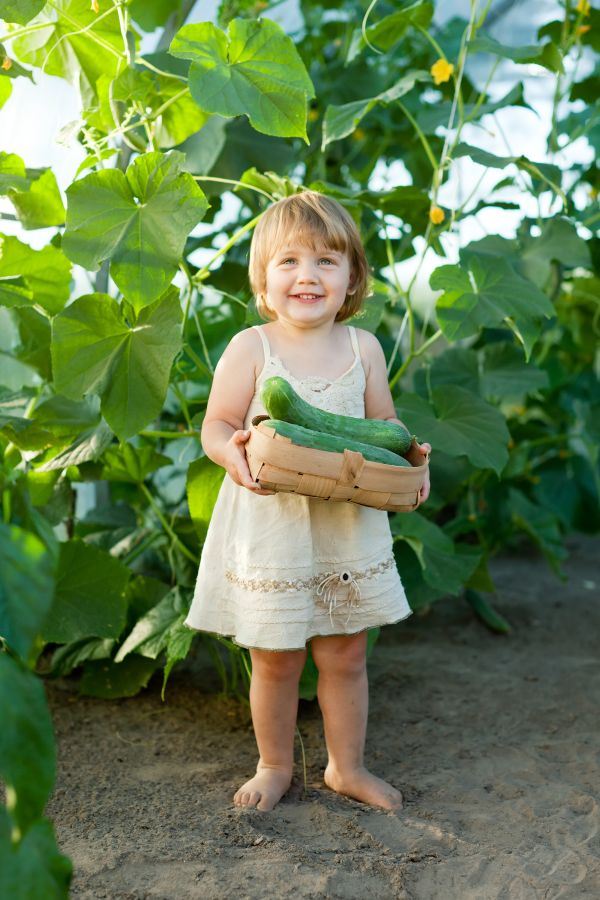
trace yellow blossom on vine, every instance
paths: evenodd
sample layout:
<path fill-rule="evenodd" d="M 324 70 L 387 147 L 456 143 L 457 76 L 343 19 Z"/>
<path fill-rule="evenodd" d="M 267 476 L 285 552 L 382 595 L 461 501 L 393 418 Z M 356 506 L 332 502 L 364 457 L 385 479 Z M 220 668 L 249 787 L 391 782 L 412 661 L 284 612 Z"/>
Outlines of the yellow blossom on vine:
<path fill-rule="evenodd" d="M 8 71 L 12 66 L 12 61 L 7 55 L 3 60 L 1 64 L 1 68 L 6 71 Z"/>
<path fill-rule="evenodd" d="M 454 65 L 450 63 L 444 58 L 440 58 L 433 65 L 429 71 L 434 79 L 436 85 L 440 84 L 449 80 L 454 70 Z"/>
<path fill-rule="evenodd" d="M 363 129 L 359 127 L 360 128 L 356 128 L 352 135 L 352 138 L 357 141 L 359 141 L 365 138 L 366 134 L 366 133 Z"/>
<path fill-rule="evenodd" d="M 98 0 L 91 0 L 91 10 L 96 14 L 100 13 L 99 12 L 99 4 Z"/>
<path fill-rule="evenodd" d="M 445 216 L 444 212 L 441 208 L 437 206 L 432 206 L 429 212 L 429 217 L 431 222 L 435 225 L 441 224 L 444 220 Z"/>
<path fill-rule="evenodd" d="M 591 7 L 590 0 L 579 0 L 575 8 L 577 12 L 585 16 L 589 15 Z"/>
<path fill-rule="evenodd" d="M 582 35 L 586 33 L 591 30 L 591 25 L 587 24 L 588 25 L 581 25 L 577 27 L 576 31 L 577 35 Z"/>

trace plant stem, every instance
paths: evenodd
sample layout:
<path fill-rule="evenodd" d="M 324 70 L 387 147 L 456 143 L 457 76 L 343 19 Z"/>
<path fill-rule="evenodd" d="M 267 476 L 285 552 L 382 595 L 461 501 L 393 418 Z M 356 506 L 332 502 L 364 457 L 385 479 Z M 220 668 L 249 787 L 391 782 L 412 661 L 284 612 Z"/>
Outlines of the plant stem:
<path fill-rule="evenodd" d="M 196 283 L 204 280 L 210 274 L 210 268 L 215 261 L 228 252 L 229 249 L 242 237 L 249 231 L 253 229 L 264 214 L 261 212 L 239 229 L 235 233 L 217 253 L 211 258 L 207 264 L 197 271 L 193 277 L 193 281 Z"/>
<path fill-rule="evenodd" d="M 173 542 L 186 557 L 194 564 L 198 566 L 199 560 L 181 541 L 172 529 L 152 495 L 144 482 L 140 482 L 139 487 L 157 516 L 163 527 Z"/>
<path fill-rule="evenodd" d="M 151 430 L 144 430 L 138 433 L 144 437 L 160 439 L 177 439 L 191 437 L 199 438 L 199 432 L 194 430 L 188 431 L 173 431 Z"/>
<path fill-rule="evenodd" d="M 265 191 L 264 190 L 253 185 L 232 179 L 202 175 L 194 175 L 192 176 L 195 180 L 202 181 L 207 181 L 231 184 L 236 185 L 249 190 L 252 190 L 263 195 L 272 202 L 275 200 L 274 196 Z"/>
<path fill-rule="evenodd" d="M 439 168 L 439 163 L 435 156 L 427 138 L 416 120 L 408 110 L 403 103 L 397 100 L 397 104 L 404 114 L 412 124 L 422 144 L 426 154 L 433 168 L 434 172 Z"/>

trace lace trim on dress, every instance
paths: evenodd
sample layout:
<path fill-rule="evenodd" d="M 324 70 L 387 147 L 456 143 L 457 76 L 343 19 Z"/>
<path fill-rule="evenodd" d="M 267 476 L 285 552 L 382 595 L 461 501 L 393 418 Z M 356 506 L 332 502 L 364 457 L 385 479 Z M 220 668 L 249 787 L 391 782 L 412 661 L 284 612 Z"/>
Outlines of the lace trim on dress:
<path fill-rule="evenodd" d="M 330 389 L 330 387 L 336 385 L 344 380 L 348 375 L 353 374 L 360 361 L 356 356 L 350 367 L 343 373 L 335 379 L 330 379 L 323 376 L 314 375 L 296 376 L 289 370 L 283 361 L 279 356 L 271 356 L 269 362 L 276 367 L 278 363 L 291 380 L 306 386 L 315 391 L 322 392 Z"/>
<path fill-rule="evenodd" d="M 258 578 L 248 579 L 240 577 L 227 568 L 225 576 L 231 582 L 252 591 L 288 591 L 308 589 L 315 589 L 315 601 L 328 609 L 331 622 L 333 627 L 333 610 L 346 604 L 349 608 L 347 624 L 350 618 L 352 609 L 359 606 L 361 594 L 358 582 L 364 579 L 383 572 L 395 566 L 394 556 L 389 558 L 364 570 L 356 572 L 347 569 L 314 575 L 306 578 L 286 579 L 264 579 Z M 346 589 L 344 597 L 339 596 L 344 587 Z"/>

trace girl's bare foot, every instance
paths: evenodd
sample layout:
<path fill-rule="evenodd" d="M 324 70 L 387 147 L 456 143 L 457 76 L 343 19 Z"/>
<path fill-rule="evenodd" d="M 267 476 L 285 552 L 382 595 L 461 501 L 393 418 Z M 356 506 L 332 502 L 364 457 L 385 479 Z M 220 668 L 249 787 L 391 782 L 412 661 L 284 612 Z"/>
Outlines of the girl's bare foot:
<path fill-rule="evenodd" d="M 398 810 L 402 808 L 402 794 L 391 785 L 369 772 L 366 768 L 362 767 L 342 773 L 335 770 L 332 766 L 328 765 L 324 774 L 324 781 L 329 788 L 341 794 L 351 797 L 367 804 L 393 810 Z"/>
<path fill-rule="evenodd" d="M 248 807 L 255 807 L 260 811 L 271 811 L 290 787 L 292 776 L 290 770 L 265 765 L 259 762 L 256 775 L 242 786 L 236 793 L 233 798 L 235 806 Z"/>

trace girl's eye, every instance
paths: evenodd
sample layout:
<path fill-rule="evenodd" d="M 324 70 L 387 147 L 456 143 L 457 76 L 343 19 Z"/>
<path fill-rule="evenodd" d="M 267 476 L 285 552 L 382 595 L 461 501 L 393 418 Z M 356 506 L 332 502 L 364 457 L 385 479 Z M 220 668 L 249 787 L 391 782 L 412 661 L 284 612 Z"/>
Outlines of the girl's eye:
<path fill-rule="evenodd" d="M 321 261 L 325 261 L 331 264 L 333 264 L 333 261 L 331 259 L 327 258 L 321 258 L 320 262 Z"/>

